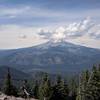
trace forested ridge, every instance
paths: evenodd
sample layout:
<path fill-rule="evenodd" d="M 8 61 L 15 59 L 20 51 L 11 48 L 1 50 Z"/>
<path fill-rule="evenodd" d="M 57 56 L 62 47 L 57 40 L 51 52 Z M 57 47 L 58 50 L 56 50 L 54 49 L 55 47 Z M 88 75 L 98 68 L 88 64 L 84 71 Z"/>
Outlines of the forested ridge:
<path fill-rule="evenodd" d="M 58 75 L 56 78 L 56 80 L 52 81 L 50 77 L 49 78 L 49 74 L 45 73 L 42 78 L 41 80 L 36 79 L 35 81 L 33 80 L 29 80 L 23 79 L 23 81 L 21 81 L 21 85 L 20 83 L 17 87 L 15 83 L 13 83 L 12 74 L 11 76 L 10 68 L 7 69 L 6 77 L 3 85 L 0 89 L 1 92 L 9 96 L 21 97 L 26 98 L 34 98 L 40 100 L 100 100 L 100 65 L 94 65 L 92 69 L 91 70 L 87 70 L 80 73 L 79 73 L 78 77 L 77 75 L 72 77 L 68 80 L 67 78 L 63 78 L 62 76 Z"/>

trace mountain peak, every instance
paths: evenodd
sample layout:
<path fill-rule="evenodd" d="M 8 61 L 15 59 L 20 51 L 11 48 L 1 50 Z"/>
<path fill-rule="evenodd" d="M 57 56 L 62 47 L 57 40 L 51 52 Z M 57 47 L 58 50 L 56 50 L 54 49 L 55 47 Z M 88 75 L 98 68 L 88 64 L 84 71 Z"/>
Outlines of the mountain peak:
<path fill-rule="evenodd" d="M 65 41 L 61 40 L 63 41 L 53 41 L 51 40 L 43 44 L 36 46 L 39 48 L 43 49 L 47 49 L 53 47 L 65 47 L 69 48 L 76 47 L 81 47 L 78 45 L 76 45 L 72 43 Z"/>
<path fill-rule="evenodd" d="M 97 64 L 100 62 L 100 50 L 91 48 L 83 47 L 85 46 L 76 45 L 66 41 L 61 41 L 57 42 L 51 41 L 46 42 L 46 43 L 35 46 L 28 48 L 21 49 L 17 50 L 5 51 L 7 53 L 2 53 L 2 50 L 0 53 L 1 57 L 0 55 L 0 64 L 2 65 L 6 65 L 15 67 L 27 72 L 27 70 L 31 72 L 32 71 L 41 71 L 53 73 L 62 72 L 62 73 L 69 72 L 74 72 L 82 70 L 80 69 L 84 69 L 88 66 L 90 67 L 90 65 Z M 84 67 L 85 65 L 86 67 Z"/>

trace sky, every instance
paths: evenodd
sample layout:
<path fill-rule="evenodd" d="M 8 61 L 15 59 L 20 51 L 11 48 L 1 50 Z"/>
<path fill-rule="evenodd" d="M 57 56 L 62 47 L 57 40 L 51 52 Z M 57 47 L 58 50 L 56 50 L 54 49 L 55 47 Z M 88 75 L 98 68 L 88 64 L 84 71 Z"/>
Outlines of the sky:
<path fill-rule="evenodd" d="M 63 41 L 72 42 L 72 43 L 81 45 L 94 48 L 99 48 L 100 50 L 100 0 L 0 0 L 0 49 L 14 49 L 19 48 L 28 47 L 40 44 L 49 41 L 59 42 L 63 40 Z"/>

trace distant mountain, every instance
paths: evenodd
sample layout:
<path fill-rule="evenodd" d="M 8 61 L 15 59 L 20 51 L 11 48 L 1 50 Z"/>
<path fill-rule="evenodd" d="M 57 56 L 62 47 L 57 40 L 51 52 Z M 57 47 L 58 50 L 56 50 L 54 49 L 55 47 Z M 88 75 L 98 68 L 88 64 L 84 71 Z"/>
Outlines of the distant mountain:
<path fill-rule="evenodd" d="M 28 73 L 31 73 L 36 71 L 40 71 L 52 73 L 66 73 L 71 72 L 75 73 L 80 71 L 81 70 L 91 68 L 91 65 L 95 64 L 99 64 L 100 62 L 100 49 L 98 49 L 90 48 L 78 45 L 77 45 L 70 43 L 62 41 L 60 42 L 53 42 L 49 41 L 49 42 L 39 45 L 28 48 L 19 49 L 13 50 L 1 50 L 0 53 L 0 64 L 3 65 L 7 65 L 16 68 L 20 70 L 22 70 Z"/>
<path fill-rule="evenodd" d="M 14 84 L 22 82 L 24 79 L 29 80 L 33 79 L 32 78 L 32 76 L 28 74 L 23 72 L 10 67 L 4 66 L 0 66 L 0 87 L 1 87 L 5 80 L 7 74 L 8 68 L 9 68 L 11 75 L 13 83 L 14 82 L 16 83 Z"/>
<path fill-rule="evenodd" d="M 4 79 L 6 77 L 8 69 L 9 68 L 12 78 L 12 79 L 16 80 L 20 80 L 32 78 L 29 74 L 23 72 L 10 67 L 3 66 L 1 67 L 0 68 L 0 79 Z"/>

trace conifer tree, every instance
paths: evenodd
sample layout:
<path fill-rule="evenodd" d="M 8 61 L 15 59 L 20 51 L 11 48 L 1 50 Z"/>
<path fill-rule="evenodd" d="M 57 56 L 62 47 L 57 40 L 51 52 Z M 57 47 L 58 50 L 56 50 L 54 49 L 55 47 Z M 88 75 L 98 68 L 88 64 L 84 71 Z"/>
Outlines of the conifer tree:
<path fill-rule="evenodd" d="M 53 86 L 52 90 L 52 94 L 50 98 L 50 100 L 66 100 L 68 96 L 67 85 L 68 84 L 65 84 L 63 80 L 62 80 L 60 76 L 58 76 L 57 80 L 57 84 Z"/>
<path fill-rule="evenodd" d="M 77 86 L 76 81 L 73 77 L 70 82 L 70 98 L 71 96 L 72 100 L 76 100 L 77 92 Z"/>
<path fill-rule="evenodd" d="M 47 74 L 46 74 L 43 79 L 43 83 L 41 85 L 39 89 L 40 100 L 49 100 L 49 98 L 51 94 L 51 87 L 50 80 L 48 78 Z"/>
<path fill-rule="evenodd" d="M 99 100 L 100 98 L 100 73 L 96 66 L 93 66 L 92 72 L 92 76 L 90 81 L 87 87 L 87 90 L 85 90 L 89 92 L 88 93 L 92 96 L 89 96 L 95 100 Z"/>
<path fill-rule="evenodd" d="M 83 77 L 85 76 L 83 74 L 82 77 L 83 80 L 81 80 L 81 84 L 80 88 L 81 86 L 81 91 L 82 97 L 79 99 L 76 100 L 100 100 L 100 72 L 98 67 L 98 70 L 96 66 L 93 66 L 93 68 L 91 72 L 92 73 L 88 73 L 91 74 L 86 76 L 89 76 L 87 79 Z M 84 87 L 85 88 L 82 87 L 83 85 Z"/>
<path fill-rule="evenodd" d="M 78 95 L 79 95 L 79 100 L 80 100 L 80 99 L 85 100 L 85 94 L 86 96 L 85 91 L 86 89 L 88 84 L 89 78 L 89 71 L 87 71 L 89 70 L 85 71 L 82 73 L 80 78 L 78 79 L 80 80 L 79 83 L 80 87 L 79 85 L 79 91 Z"/>
<path fill-rule="evenodd" d="M 36 80 L 35 85 L 33 90 L 34 96 L 37 100 L 39 97 L 39 84 Z"/>
<path fill-rule="evenodd" d="M 17 96 L 17 88 L 14 86 L 13 86 L 11 78 L 11 76 L 9 68 L 8 69 L 8 70 L 5 83 L 4 86 L 4 92 L 5 94 L 10 96 L 11 95 Z"/>

